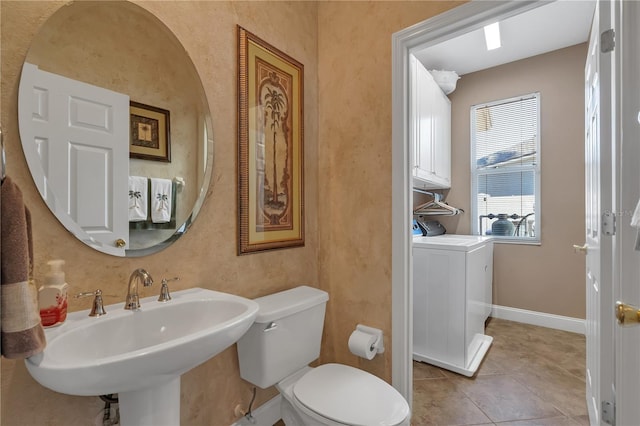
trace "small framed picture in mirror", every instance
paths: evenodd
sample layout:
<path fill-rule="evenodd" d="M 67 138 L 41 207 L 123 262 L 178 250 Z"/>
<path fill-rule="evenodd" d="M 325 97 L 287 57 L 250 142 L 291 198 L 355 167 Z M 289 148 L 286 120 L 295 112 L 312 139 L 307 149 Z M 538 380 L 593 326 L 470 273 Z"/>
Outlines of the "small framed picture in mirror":
<path fill-rule="evenodd" d="M 169 162 L 171 161 L 170 140 L 170 114 L 168 110 L 132 101 L 130 103 L 130 158 Z"/>

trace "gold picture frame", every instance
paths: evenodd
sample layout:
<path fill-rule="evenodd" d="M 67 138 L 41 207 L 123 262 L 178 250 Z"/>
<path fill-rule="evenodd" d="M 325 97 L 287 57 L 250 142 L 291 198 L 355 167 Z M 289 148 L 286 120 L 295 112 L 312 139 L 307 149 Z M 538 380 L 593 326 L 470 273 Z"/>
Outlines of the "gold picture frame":
<path fill-rule="evenodd" d="M 170 135 L 170 114 L 168 110 L 132 101 L 130 101 L 130 158 L 142 159 L 165 162 L 171 162 Z"/>
<path fill-rule="evenodd" d="M 304 246 L 303 130 L 303 65 L 238 25 L 239 103 L 238 196 L 239 200 L 238 251 L 239 255 L 275 249 Z"/>

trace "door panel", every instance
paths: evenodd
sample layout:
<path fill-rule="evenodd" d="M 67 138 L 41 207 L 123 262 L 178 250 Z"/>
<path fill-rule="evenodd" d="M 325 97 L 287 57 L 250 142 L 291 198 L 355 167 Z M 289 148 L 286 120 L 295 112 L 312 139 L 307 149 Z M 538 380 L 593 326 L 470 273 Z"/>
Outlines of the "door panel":
<path fill-rule="evenodd" d="M 110 172 L 113 168 L 110 150 L 99 147 L 88 146 L 81 144 L 71 143 L 69 147 L 69 180 L 70 184 L 69 197 L 69 216 L 86 231 L 90 233 L 109 232 L 113 229 L 113 220 L 111 212 L 113 211 L 113 201 L 110 197 L 102 195 L 112 193 L 110 182 Z M 91 175 L 91 179 L 86 178 Z"/>

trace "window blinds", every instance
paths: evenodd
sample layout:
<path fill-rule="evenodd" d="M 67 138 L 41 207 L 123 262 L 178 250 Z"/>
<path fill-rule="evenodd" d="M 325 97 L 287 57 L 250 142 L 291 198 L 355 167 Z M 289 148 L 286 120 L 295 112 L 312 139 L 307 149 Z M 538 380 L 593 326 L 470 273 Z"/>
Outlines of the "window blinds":
<path fill-rule="evenodd" d="M 492 225 L 497 219 L 497 215 L 507 215 L 514 226 L 511 232 L 497 236 L 515 238 L 536 238 L 536 222 L 539 222 L 539 125 L 539 94 L 534 94 L 471 107 L 473 201 L 474 228 L 477 234 L 492 235 Z"/>
<path fill-rule="evenodd" d="M 530 97 L 520 98 L 490 105 L 474 107 L 475 119 L 475 161 L 477 169 L 505 167 L 512 165 L 532 164 L 536 162 L 537 149 L 538 117 L 538 100 L 536 95 Z"/>

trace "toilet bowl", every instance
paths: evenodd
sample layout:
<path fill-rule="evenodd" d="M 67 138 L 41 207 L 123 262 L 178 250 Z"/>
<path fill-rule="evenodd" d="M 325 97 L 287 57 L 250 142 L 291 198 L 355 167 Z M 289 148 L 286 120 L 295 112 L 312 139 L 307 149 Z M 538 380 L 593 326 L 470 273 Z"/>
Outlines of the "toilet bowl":
<path fill-rule="evenodd" d="M 392 386 L 373 375 L 353 367 L 339 364 L 325 364 L 315 368 L 308 367 L 287 378 L 276 385 L 283 398 L 281 410 L 283 421 L 288 425 L 327 425 L 331 426 L 358 425 L 364 426 L 375 425 L 409 425 L 409 410 L 405 399 Z"/>
<path fill-rule="evenodd" d="M 238 342 L 238 354 L 241 377 L 262 388 L 275 385 L 282 397 L 281 416 L 287 426 L 315 425 L 342 426 L 383 426 L 410 425 L 409 405 L 399 392 L 383 380 L 365 371 L 345 365 L 332 363 L 312 368 L 307 365 L 319 357 L 325 310 L 328 294 L 321 290 L 305 286 L 295 288 L 256 299 L 260 307 L 255 322 L 249 330 Z"/>

